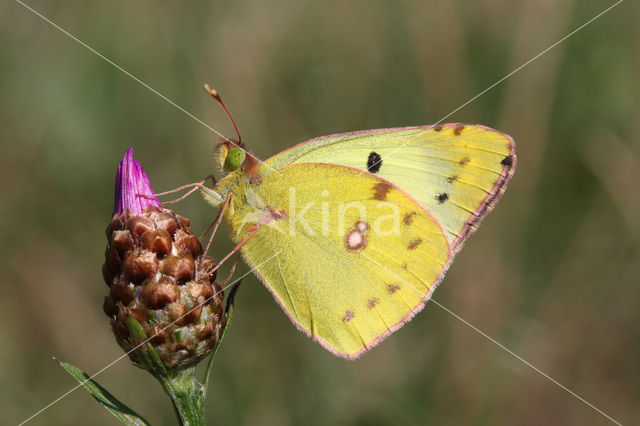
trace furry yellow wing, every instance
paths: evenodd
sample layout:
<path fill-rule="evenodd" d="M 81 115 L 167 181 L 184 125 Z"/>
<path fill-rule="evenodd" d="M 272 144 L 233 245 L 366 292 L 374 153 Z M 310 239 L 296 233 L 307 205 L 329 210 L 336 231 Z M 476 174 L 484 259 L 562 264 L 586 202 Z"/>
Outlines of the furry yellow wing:
<path fill-rule="evenodd" d="M 355 358 L 398 328 L 420 310 L 444 275 L 451 258 L 450 246 L 442 228 L 434 217 L 402 190 L 385 180 L 353 168 L 326 164 L 292 164 L 266 176 L 259 184 L 251 185 L 240 179 L 233 191 L 233 204 L 226 215 L 234 240 L 238 242 L 255 233 L 241 249 L 244 258 L 272 293 L 296 326 L 335 354 L 348 358 Z"/>
<path fill-rule="evenodd" d="M 399 187 L 429 211 L 441 224 L 454 253 L 458 252 L 464 242 L 476 229 L 482 219 L 494 206 L 504 191 L 515 169 L 516 162 L 515 145 L 512 138 L 500 132 L 480 125 L 447 124 L 443 125 L 372 130 L 327 136 L 304 142 L 269 159 L 261 169 L 261 173 L 268 174 L 271 168 L 278 169 L 288 164 L 307 163 L 331 163 L 357 168 L 380 177 Z"/>

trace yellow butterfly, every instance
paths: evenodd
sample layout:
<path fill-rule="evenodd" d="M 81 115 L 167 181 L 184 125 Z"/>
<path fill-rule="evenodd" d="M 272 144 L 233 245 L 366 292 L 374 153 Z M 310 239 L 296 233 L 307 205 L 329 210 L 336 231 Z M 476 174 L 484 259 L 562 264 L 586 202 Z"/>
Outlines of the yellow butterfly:
<path fill-rule="evenodd" d="M 426 303 L 464 243 L 498 202 L 514 172 L 516 164 L 514 141 L 510 136 L 481 125 L 446 124 L 440 125 L 371 130 L 325 136 L 304 142 L 261 162 L 239 141 L 221 140 L 217 146 L 217 163 L 226 174 L 213 188 L 201 192 L 215 206 L 225 206 L 224 217 L 244 258 L 296 326 L 334 354 L 352 359 L 370 349 L 413 317 Z M 215 91 L 208 91 L 226 108 Z"/>

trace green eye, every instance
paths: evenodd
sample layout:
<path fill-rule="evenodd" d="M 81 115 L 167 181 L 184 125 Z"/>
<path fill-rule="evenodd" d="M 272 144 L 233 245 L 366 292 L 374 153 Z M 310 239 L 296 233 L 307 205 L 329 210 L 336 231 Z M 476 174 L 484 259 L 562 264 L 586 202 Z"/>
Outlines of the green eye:
<path fill-rule="evenodd" d="M 245 159 L 246 155 L 245 151 L 241 148 L 235 147 L 229 151 L 225 160 L 225 168 L 231 170 L 235 170 L 241 167 Z"/>

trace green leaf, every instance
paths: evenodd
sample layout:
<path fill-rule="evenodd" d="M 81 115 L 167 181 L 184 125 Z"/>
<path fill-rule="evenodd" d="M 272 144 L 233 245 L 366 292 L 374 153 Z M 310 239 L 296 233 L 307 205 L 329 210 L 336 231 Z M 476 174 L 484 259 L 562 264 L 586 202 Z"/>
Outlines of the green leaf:
<path fill-rule="evenodd" d="M 125 425 L 149 425 L 151 424 L 138 414 L 118 400 L 118 399 L 92 379 L 84 372 L 71 364 L 55 359 L 60 365 L 84 387 L 97 401 L 115 417 Z"/>

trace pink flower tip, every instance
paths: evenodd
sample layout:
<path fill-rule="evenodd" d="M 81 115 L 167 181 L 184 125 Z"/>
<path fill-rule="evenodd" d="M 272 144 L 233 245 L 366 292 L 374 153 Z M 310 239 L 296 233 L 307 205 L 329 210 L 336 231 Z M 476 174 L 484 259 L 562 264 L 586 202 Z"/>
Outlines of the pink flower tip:
<path fill-rule="evenodd" d="M 114 212 L 118 214 L 129 211 L 132 214 L 141 215 L 147 206 L 152 205 L 158 207 L 162 207 L 151 186 L 149 180 L 140 163 L 133 159 L 133 150 L 130 146 L 120 164 L 119 162 L 116 178 L 114 200 Z M 142 195 L 151 196 L 151 198 L 140 196 Z"/>

